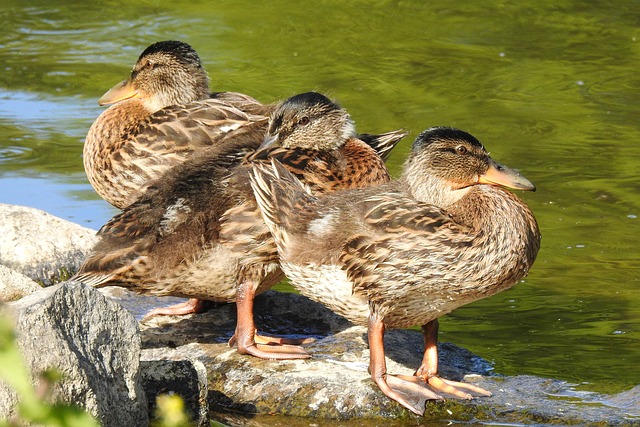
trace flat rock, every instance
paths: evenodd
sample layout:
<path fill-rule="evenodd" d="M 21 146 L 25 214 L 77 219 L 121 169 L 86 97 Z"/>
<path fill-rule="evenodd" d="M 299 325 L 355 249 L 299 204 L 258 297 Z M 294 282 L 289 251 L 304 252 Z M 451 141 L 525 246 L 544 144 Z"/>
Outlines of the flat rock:
<path fill-rule="evenodd" d="M 7 306 L 14 318 L 18 345 L 26 363 L 35 380 L 40 372 L 52 368 L 60 372 L 64 378 L 52 386 L 51 395 L 52 400 L 79 405 L 98 419 L 103 426 L 144 426 L 148 424 L 147 406 L 139 375 L 140 347 L 140 338 L 137 321 L 130 313 L 92 288 L 79 283 L 66 282 L 61 284 L 45 288 Z M 0 418 L 13 416 L 17 399 L 14 393 L 4 385 L 0 383 L 0 395 L 5 397 L 0 408 Z"/>
<path fill-rule="evenodd" d="M 385 419 L 385 425 L 404 425 L 408 422 L 484 422 L 598 425 L 640 425 L 640 413 L 636 391 L 619 397 L 576 391 L 571 384 L 561 381 L 530 376 L 505 377 L 495 374 L 488 362 L 462 348 L 449 343 L 440 343 L 440 375 L 446 378 L 472 382 L 492 392 L 492 397 L 463 401 L 452 399 L 443 402 L 427 401 L 425 416 L 420 419 L 383 395 L 372 382 L 367 372 L 369 359 L 365 328 L 352 325 L 321 306 L 299 295 L 267 292 L 256 300 L 256 320 L 260 332 L 289 336 L 313 336 L 317 340 L 306 347 L 312 358 L 308 360 L 284 361 L 266 361 L 238 354 L 236 350 L 227 346 L 227 340 L 232 336 L 235 323 L 235 308 L 231 304 L 215 306 L 205 313 L 178 318 L 168 317 L 152 319 L 141 324 L 143 356 L 151 359 L 184 358 L 201 361 L 208 371 L 210 416 L 232 425 L 276 425 L 274 415 L 342 420 L 353 419 Z M 388 331 L 385 341 L 389 373 L 412 374 L 421 361 L 423 345 L 421 333 L 409 330 Z M 286 418 L 283 425 L 294 426 L 296 418 Z M 299 425 L 310 425 L 308 420 Z"/>
<path fill-rule="evenodd" d="M 95 231 L 67 221 L 37 209 L 0 203 L 0 264 L 17 271 L 35 281 L 40 282 L 47 286 L 69 278 L 78 269 L 87 253 L 93 246 L 97 240 Z"/>

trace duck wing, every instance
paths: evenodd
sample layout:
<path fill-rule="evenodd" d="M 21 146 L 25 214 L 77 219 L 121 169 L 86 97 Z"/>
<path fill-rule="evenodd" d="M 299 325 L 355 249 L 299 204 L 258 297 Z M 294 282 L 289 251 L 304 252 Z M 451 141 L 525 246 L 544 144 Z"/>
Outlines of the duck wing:
<path fill-rule="evenodd" d="M 461 248 L 471 246 L 474 235 L 468 227 L 458 224 L 443 210 L 435 206 L 417 201 L 405 196 L 400 192 L 391 192 L 366 198 L 357 209 L 365 212 L 361 219 L 362 223 L 361 231 L 350 236 L 342 246 L 339 261 L 354 285 L 354 292 L 364 294 L 371 301 L 391 299 L 393 295 L 405 296 L 412 284 L 419 283 L 421 287 L 425 281 L 433 277 L 446 274 L 446 267 L 457 260 Z M 384 286 L 384 292 L 379 291 Z"/>

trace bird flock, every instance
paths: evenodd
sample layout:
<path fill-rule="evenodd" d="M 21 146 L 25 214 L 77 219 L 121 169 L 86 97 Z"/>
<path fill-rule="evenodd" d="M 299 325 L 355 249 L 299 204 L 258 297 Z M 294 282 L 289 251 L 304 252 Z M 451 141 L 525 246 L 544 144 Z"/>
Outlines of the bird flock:
<path fill-rule="evenodd" d="M 379 134 L 358 133 L 348 112 L 323 94 L 308 91 L 268 105 L 240 92 L 211 92 L 207 74 L 195 49 L 181 41 L 161 41 L 144 49 L 127 79 L 111 88 L 98 102 L 108 106 L 88 130 L 82 158 L 89 182 L 102 198 L 121 210 L 97 231 L 100 238 L 74 278 L 95 287 L 122 286 L 145 295 L 169 295 L 187 298 L 186 303 L 152 310 L 147 316 L 194 314 L 204 309 L 206 301 L 237 303 L 236 331 L 229 342 L 242 354 L 265 359 L 302 359 L 310 357 L 305 348 L 313 343 L 308 339 L 293 339 L 259 334 L 254 323 L 253 299 L 285 278 L 302 294 L 322 304 L 353 323 L 368 327 L 369 373 L 381 392 L 417 415 L 424 414 L 426 400 L 448 397 L 467 399 L 492 393 L 469 383 L 453 381 L 439 376 L 437 350 L 438 318 L 463 305 L 511 288 L 529 272 L 540 246 L 540 232 L 532 211 L 509 189 L 535 191 L 534 185 L 519 173 L 493 160 L 478 139 L 465 131 L 443 126 L 429 127 L 416 137 L 400 178 L 392 180 L 384 163 L 394 147 L 408 134 L 402 129 Z M 421 325 L 425 341 L 424 359 L 413 375 L 393 375 L 386 370 L 384 336 L 387 328 L 406 328 Z"/>

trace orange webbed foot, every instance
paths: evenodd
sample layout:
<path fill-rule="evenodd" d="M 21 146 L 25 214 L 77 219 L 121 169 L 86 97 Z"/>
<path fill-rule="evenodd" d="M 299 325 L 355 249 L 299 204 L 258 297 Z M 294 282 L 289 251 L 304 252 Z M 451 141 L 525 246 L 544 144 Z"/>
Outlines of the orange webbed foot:
<path fill-rule="evenodd" d="M 421 378 L 415 377 L 395 376 L 388 374 L 383 376 L 374 378 L 374 380 L 380 389 L 385 395 L 394 400 L 417 415 L 424 415 L 425 405 L 427 400 L 443 400 L 443 397 L 436 393 L 430 388 L 426 384 Z"/>
<path fill-rule="evenodd" d="M 312 357 L 299 345 L 310 341 L 306 340 L 301 340 L 264 336 L 257 334 L 254 320 L 253 311 L 256 283 L 249 281 L 244 281 L 238 288 L 236 297 L 237 309 L 237 323 L 235 332 L 233 336 L 229 341 L 229 346 L 237 345 L 238 352 L 241 354 L 248 354 L 263 359 L 276 359 L 281 360 L 300 359 L 304 359 Z"/>
<path fill-rule="evenodd" d="M 438 351 L 437 347 L 438 325 L 438 320 L 436 319 L 429 322 L 422 327 L 425 343 L 425 350 L 422 363 L 413 376 L 419 378 L 427 384 L 436 392 L 452 396 L 461 399 L 472 399 L 474 395 L 483 396 L 492 396 L 490 392 L 482 388 L 466 383 L 443 379 L 438 374 Z"/>
<path fill-rule="evenodd" d="M 256 344 L 275 345 L 294 345 L 296 346 L 312 343 L 316 340 L 310 337 L 302 338 L 288 338 L 255 334 L 254 337 Z"/>
<path fill-rule="evenodd" d="M 451 396 L 455 398 L 471 400 L 476 396 L 492 396 L 492 393 L 480 387 L 467 383 L 449 380 L 443 378 L 437 375 L 433 375 L 428 378 L 424 375 L 420 375 L 420 368 L 414 375 L 413 377 L 402 377 L 403 379 L 414 378 L 418 381 L 420 381 L 429 386 L 434 392 Z"/>
<path fill-rule="evenodd" d="M 179 316 L 203 312 L 207 301 L 193 298 L 184 302 L 166 307 L 157 308 L 150 311 L 143 317 L 142 321 L 145 321 L 155 316 Z"/>
<path fill-rule="evenodd" d="M 239 354 L 246 354 L 263 359 L 287 360 L 296 359 L 306 359 L 312 357 L 299 345 L 314 341 L 310 338 L 300 339 L 290 339 L 286 338 L 265 336 L 256 334 L 252 337 L 246 338 L 236 332 L 229 341 L 229 346 L 237 345 Z"/>

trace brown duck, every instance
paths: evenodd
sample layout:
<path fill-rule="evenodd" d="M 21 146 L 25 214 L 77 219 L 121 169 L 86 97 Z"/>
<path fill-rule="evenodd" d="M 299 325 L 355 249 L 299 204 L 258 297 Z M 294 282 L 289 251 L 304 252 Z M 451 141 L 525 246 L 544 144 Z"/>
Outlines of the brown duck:
<path fill-rule="evenodd" d="M 89 129 L 84 145 L 83 160 L 86 173 L 91 184 L 99 195 L 109 203 L 120 209 L 127 207 L 143 194 L 151 182 L 198 150 L 209 148 L 239 135 L 260 141 L 266 130 L 268 117 L 250 113 L 259 112 L 259 108 L 250 109 L 249 105 L 262 106 L 259 102 L 245 95 L 232 93 L 222 93 L 219 99 L 210 97 L 207 75 L 196 52 L 188 44 L 178 41 L 156 42 L 142 52 L 128 79 L 115 86 L 98 101 L 100 105 L 114 104 L 103 112 Z M 225 101 L 237 98 L 247 110 L 243 111 Z"/>
<path fill-rule="evenodd" d="M 237 138 L 216 148 L 214 153 L 195 156 L 172 169 L 159 180 L 136 202 L 103 226 L 99 232 L 101 239 L 78 272 L 76 279 L 97 286 L 121 285 L 140 293 L 156 295 L 169 295 L 215 301 L 237 301 L 238 323 L 232 342 L 237 343 L 239 352 L 265 358 L 300 358 L 308 356 L 300 347 L 289 345 L 261 345 L 260 342 L 283 344 L 282 340 L 260 337 L 256 345 L 253 315 L 253 300 L 255 295 L 267 289 L 282 279 L 275 245 L 260 215 L 249 182 L 250 162 L 268 162 L 274 157 L 318 194 L 342 188 L 357 188 L 389 181 L 389 175 L 381 158 L 370 146 L 356 138 L 354 127 L 347 112 L 320 94 L 311 92 L 295 96 L 282 103 L 272 115 L 265 147 L 255 152 L 254 142 Z"/>
<path fill-rule="evenodd" d="M 234 92 L 222 92 L 210 93 L 207 74 L 198 55 L 192 47 L 181 41 L 161 41 L 151 45 L 142 52 L 129 77 L 109 90 L 99 101 L 100 105 L 114 104 L 99 116 L 88 131 L 84 147 L 83 160 L 86 173 L 91 184 L 100 196 L 115 207 L 123 209 L 139 198 L 153 180 L 158 178 L 170 168 L 190 157 L 194 152 L 209 148 L 237 137 L 257 141 L 256 148 L 263 138 L 268 124 L 268 115 L 274 111 L 275 104 L 263 105 L 252 97 Z M 402 130 L 379 135 L 363 135 L 362 139 L 386 155 L 395 144 L 407 134 Z"/>
<path fill-rule="evenodd" d="M 540 245 L 540 235 L 534 215 L 521 200 L 502 187 L 533 191 L 535 187 L 518 173 L 493 161 L 478 140 L 466 132 L 449 128 L 431 128 L 417 137 L 401 178 L 392 182 L 371 188 L 338 192 L 318 198 L 309 194 L 297 179 L 275 161 L 272 167 L 255 165 L 252 185 L 265 220 L 276 241 L 283 271 L 301 293 L 323 304 L 356 324 L 367 325 L 370 351 L 370 374 L 383 393 L 418 414 L 423 414 L 425 399 L 441 399 L 440 393 L 471 399 L 471 394 L 490 395 L 487 391 L 469 384 L 446 380 L 438 376 L 437 359 L 437 319 L 460 306 L 510 288 L 526 275 L 535 259 Z M 416 324 L 423 325 L 425 348 L 423 362 L 412 377 L 393 376 L 386 371 L 383 337 L 386 328 L 406 328 Z"/>

